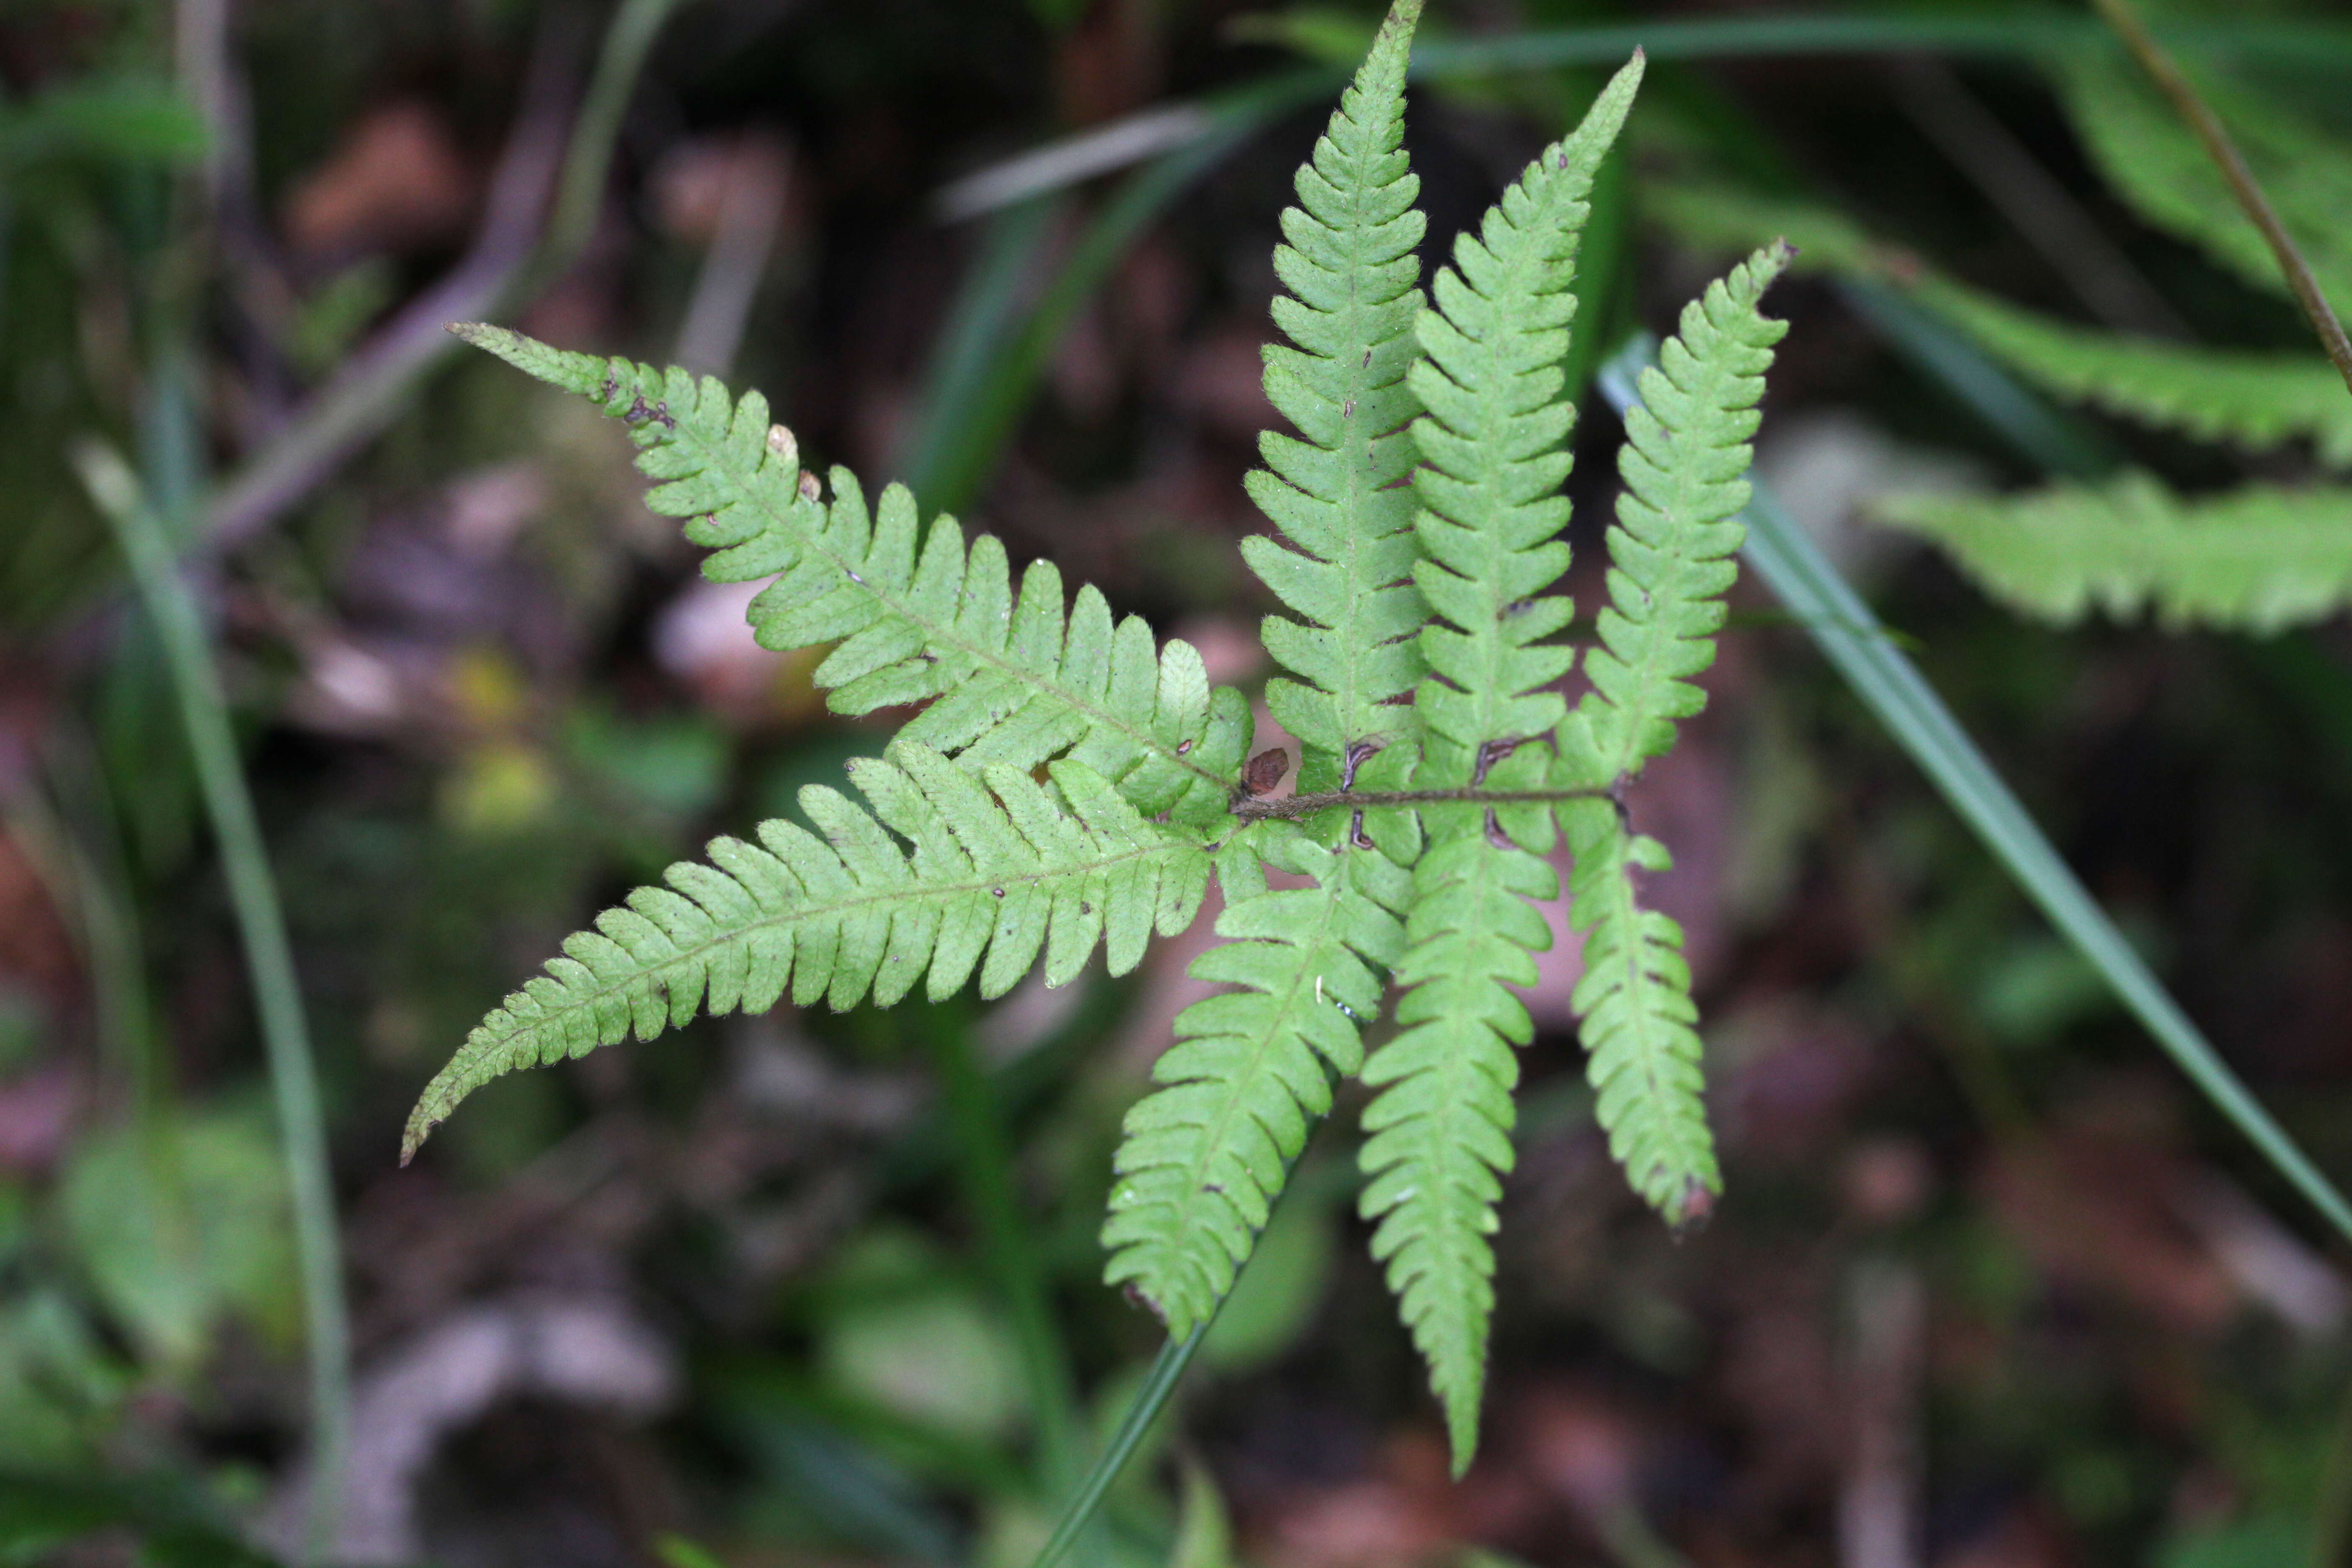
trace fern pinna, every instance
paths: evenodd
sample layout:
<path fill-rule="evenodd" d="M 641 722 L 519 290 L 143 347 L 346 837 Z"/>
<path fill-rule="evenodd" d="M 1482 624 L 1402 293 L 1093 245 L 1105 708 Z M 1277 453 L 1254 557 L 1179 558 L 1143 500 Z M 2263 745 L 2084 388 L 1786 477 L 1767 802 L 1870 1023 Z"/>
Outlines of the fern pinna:
<path fill-rule="evenodd" d="M 1533 1028 L 1512 988 L 1533 981 L 1562 830 L 1588 973 L 1576 994 L 1601 1119 L 1634 1187 L 1675 1224 L 1699 1216 L 1720 1184 L 1704 1116 L 1696 1016 L 1673 923 L 1640 906 L 1636 873 L 1664 865 L 1664 849 L 1631 829 L 1622 789 L 1696 708 L 1728 587 L 1761 378 L 1781 329 L 1757 308 L 1786 250 L 1761 251 L 1689 309 L 1631 418 L 1600 645 L 1582 656 L 1591 689 L 1572 712 L 1557 688 L 1575 667 L 1565 574 L 1574 260 L 1591 190 L 1640 85 L 1639 55 L 1455 247 L 1424 308 L 1413 251 L 1424 229 L 1402 144 L 1406 66 L 1418 1 L 1400 0 L 1297 182 L 1274 315 L 1293 345 L 1268 350 L 1266 392 L 1297 434 L 1268 433 L 1250 489 L 1280 533 L 1246 542 L 1246 559 L 1291 616 L 1268 617 L 1269 709 L 1304 752 L 1297 793 L 1276 796 L 1245 756 L 1252 719 L 1240 692 L 1209 687 L 1199 655 L 1082 588 L 1068 606 L 1054 567 L 1032 563 L 1015 590 L 1004 550 L 888 487 L 873 506 L 845 469 L 821 482 L 756 392 L 733 400 L 715 380 L 553 349 L 494 326 L 454 330 L 537 377 L 593 399 L 631 429 L 655 510 L 682 519 L 717 580 L 770 580 L 749 616 L 768 647 L 831 646 L 815 676 L 836 711 L 918 708 L 883 756 L 849 764 L 857 796 L 813 786 L 800 799 L 814 831 L 771 821 L 752 844 L 727 838 L 603 915 L 478 1028 L 416 1106 L 404 1153 L 488 1078 L 725 1011 L 946 995 L 971 979 L 994 996 L 1042 963 L 1048 985 L 1074 978 L 1100 944 L 1114 973 L 1194 920 L 1213 872 L 1224 903 L 1193 976 L 1224 988 L 1185 1010 L 1124 1131 L 1104 1231 L 1108 1273 L 1184 1337 L 1214 1316 L 1339 1081 L 1365 1082 L 1362 1212 L 1446 1412 L 1458 1467 L 1475 1448 L 1492 1295 L 1494 1212 L 1510 1163 L 1516 1054 Z M 1393 985 L 1396 1028 L 1368 1055 L 1366 1037 Z"/>

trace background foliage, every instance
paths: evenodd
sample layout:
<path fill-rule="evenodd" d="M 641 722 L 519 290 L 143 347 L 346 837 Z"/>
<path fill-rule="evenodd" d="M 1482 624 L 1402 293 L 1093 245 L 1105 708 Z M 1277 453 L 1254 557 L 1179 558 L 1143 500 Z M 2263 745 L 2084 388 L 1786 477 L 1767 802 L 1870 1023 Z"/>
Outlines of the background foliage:
<path fill-rule="evenodd" d="M 336 1557 L 357 1563 L 1022 1563 L 1160 1345 L 1156 1325 L 1096 1282 L 1118 1125 L 1197 987 L 1179 950 L 1059 989 L 726 1018 L 492 1086 L 402 1172 L 401 1117 L 469 1027 L 586 917 L 721 828 L 782 816 L 908 717 L 827 715 L 818 659 L 766 655 L 741 630 L 747 591 L 702 580 L 594 410 L 443 347 L 442 320 L 489 316 L 563 345 L 688 363 L 762 389 L 810 455 L 921 492 L 1202 650 L 1207 679 L 1265 694 L 1246 536 L 1280 207 L 1376 11 L 1169 0 L 696 0 L 562 5 L 499 0 L 20 0 L 0 36 L 0 1558 L 239 1563 L 297 1554 L 306 1394 L 288 1193 L 231 900 L 163 660 L 71 451 L 93 436 L 126 458 L 208 621 L 315 1034 L 354 1331 L 352 1468 Z M 1703 714 L 1626 798 L 1678 861 L 1644 888 L 1686 931 L 1726 1184 L 1708 1226 L 1677 1240 L 1623 1188 L 1581 1082 L 1576 942 L 1564 928 L 1532 986 L 1482 1461 L 1461 1484 L 1365 1249 L 1354 1151 L 1319 1135 L 1181 1394 L 1081 1551 L 1087 1562 L 1664 1563 L 2261 1563 L 2340 1557 L 2352 1495 L 2344 1253 L 2147 1045 L 1759 589 L 1738 588 Z M 2082 12 L 1971 7 L 1732 12 L 1528 1 L 1434 6 L 1404 137 L 1430 216 L 1418 281 L 1639 40 L 1653 62 L 1623 146 L 1593 183 L 1568 384 L 1763 238 L 1797 242 L 1759 470 L 1883 616 L 2196 1019 L 2329 1173 L 2352 1170 L 2352 874 L 2346 396 L 2194 147 Z M 2323 5 L 2159 9 L 2338 302 L 2352 45 Z M 1618 421 L 1588 391 L 1577 437 L 1574 599 L 1596 609 Z M 1121 126 L 1126 153 L 1014 184 L 1013 154 Z"/>

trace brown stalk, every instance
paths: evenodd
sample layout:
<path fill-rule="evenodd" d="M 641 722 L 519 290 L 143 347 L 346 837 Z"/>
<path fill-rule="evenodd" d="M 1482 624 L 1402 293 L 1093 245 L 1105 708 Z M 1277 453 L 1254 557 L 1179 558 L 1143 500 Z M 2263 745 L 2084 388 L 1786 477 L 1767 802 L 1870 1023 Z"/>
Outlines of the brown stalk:
<path fill-rule="evenodd" d="M 1604 787 L 1514 790 L 1466 788 L 1362 792 L 1347 790 L 1321 792 L 1275 798 L 1244 797 L 1234 804 L 1233 814 L 1244 820 L 1298 819 L 1323 810 L 1342 807 L 1372 808 L 1426 804 L 1459 804 L 1497 805 L 1559 803 L 1571 800 L 1607 797 L 1613 792 Z"/>
<path fill-rule="evenodd" d="M 2149 32 L 2126 0 L 2092 0 L 2095 6 L 2194 132 L 2229 185 L 2235 199 L 2264 237 L 2294 296 L 2311 321 L 2326 353 L 2352 392 L 2352 343 L 2313 274 L 2221 122 Z"/>

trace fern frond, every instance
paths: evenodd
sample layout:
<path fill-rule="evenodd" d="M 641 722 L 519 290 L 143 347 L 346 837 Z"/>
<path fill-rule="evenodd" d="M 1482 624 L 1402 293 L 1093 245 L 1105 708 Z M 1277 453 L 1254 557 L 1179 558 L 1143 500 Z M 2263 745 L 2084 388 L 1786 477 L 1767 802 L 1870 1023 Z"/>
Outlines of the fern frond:
<path fill-rule="evenodd" d="M 926 977 L 932 998 L 953 993 L 978 968 L 982 996 L 1003 994 L 1043 957 L 1048 984 L 1067 982 L 1104 941 L 1114 974 L 1137 963 L 1153 928 L 1168 935 L 1189 925 L 1204 891 L 1211 857 L 1192 835 L 1149 822 L 1091 767 L 1067 758 L 1050 763 L 1051 792 L 1023 769 L 996 763 L 968 771 L 923 743 L 899 740 L 886 759 L 852 762 L 849 774 L 867 806 L 822 785 L 803 788 L 799 801 L 822 837 L 783 820 L 761 824 L 759 847 L 722 837 L 709 845 L 710 864 L 682 862 L 563 943 L 563 953 L 485 1019 L 420 1098 L 404 1134 L 404 1161 L 470 1090 L 502 1073 L 575 1057 L 635 1034 L 645 1041 L 704 1012 L 765 1011 L 789 991 L 795 1005 L 894 1004 Z"/>
<path fill-rule="evenodd" d="M 1612 788 L 1675 744 L 1677 721 L 1701 711 L 1706 696 L 1690 679 L 1711 665 L 1745 529 L 1736 517 L 1750 493 L 1746 479 L 1765 373 L 1787 325 L 1759 313 L 1760 296 L 1790 259 L 1784 244 L 1758 252 L 1685 310 L 1680 330 L 1640 379 L 1641 403 L 1627 410 L 1620 466 L 1625 487 L 1609 538 L 1611 604 L 1598 616 L 1599 644 L 1585 656 L 1591 689 L 1559 731 L 1555 781 L 1564 787 Z M 1633 874 L 1669 865 L 1664 847 L 1631 832 L 1613 797 L 1566 803 L 1559 813 L 1572 852 L 1570 924 L 1585 932 L 1585 975 L 1570 1001 L 1581 1022 L 1598 1119 L 1633 1188 L 1677 1226 L 1703 1213 L 1721 1182 L 1702 1102 L 1701 1048 L 1678 926 L 1638 904 Z"/>
<path fill-rule="evenodd" d="M 1575 418 L 1560 367 L 1574 311 L 1574 262 L 1594 178 L 1629 109 L 1644 65 L 1638 52 L 1601 93 L 1575 133 L 1540 154 L 1487 213 L 1479 233 L 1457 237 L 1454 265 L 1435 276 L 1435 309 L 1423 311 L 1416 326 L 1427 357 L 1412 365 L 1410 383 L 1428 411 L 1412 427 L 1424 464 L 1413 476 L 1422 508 L 1415 523 L 1429 559 L 1414 563 L 1414 577 L 1436 617 L 1420 638 L 1431 671 L 1415 698 L 1426 728 L 1438 739 L 1426 764 L 1439 784 L 1468 784 L 1484 748 L 1548 732 L 1559 718 L 1560 697 L 1541 689 L 1565 673 L 1573 658 L 1567 648 L 1538 644 L 1573 619 L 1567 597 L 1540 595 L 1567 571 L 1569 500 L 1559 491 L 1571 463 L 1564 444 Z"/>
<path fill-rule="evenodd" d="M 1575 411 L 1562 395 L 1575 257 L 1594 178 L 1627 113 L 1643 68 L 1638 53 L 1605 89 L 1576 132 L 1538 156 L 1488 213 L 1479 234 L 1462 236 L 1416 328 L 1428 357 L 1413 365 L 1411 383 L 1427 411 L 1412 427 L 1425 466 L 1414 474 L 1423 550 L 1413 574 L 1435 616 L 1420 637 L 1430 672 L 1415 695 L 1426 732 L 1419 783 L 1442 788 L 1541 783 L 1549 754 L 1527 742 L 1559 721 L 1562 700 L 1546 688 L 1573 661 L 1570 650 L 1538 643 L 1572 618 L 1566 597 L 1543 594 L 1568 568 L 1565 442 Z M 1407 1026 L 1368 1062 L 1363 1078 L 1381 1091 L 1365 1112 L 1363 1215 L 1380 1221 L 1373 1242 L 1446 1413 L 1457 1471 L 1474 1452 L 1486 1362 L 1498 1171 L 1509 1168 L 1516 1047 L 1531 1037 L 1529 1016 L 1508 985 L 1531 984 L 1549 930 L 1526 900 L 1557 896 L 1557 874 L 1528 849 L 1549 847 L 1551 822 L 1545 813 L 1440 805 L 1423 814 L 1428 844 L 1414 867 L 1399 1018 Z"/>
<path fill-rule="evenodd" d="M 1229 902 L 1215 928 L 1224 942 L 1193 961 L 1192 976 L 1237 987 L 1189 1006 L 1176 1020 L 1176 1042 L 1155 1064 L 1156 1089 L 1128 1112 L 1104 1235 L 1108 1283 L 1130 1285 L 1181 1340 L 1212 1314 L 1247 1258 L 1314 1121 L 1329 1110 L 1331 1074 L 1351 1075 L 1362 1065 L 1360 1029 L 1377 1015 L 1386 971 L 1402 953 L 1408 874 L 1380 853 L 1326 849 L 1287 825 L 1270 834 L 1255 828 L 1265 865 L 1310 879 L 1303 889 L 1256 889 Z"/>
<path fill-rule="evenodd" d="M 1572 861 L 1570 881 L 1571 925 L 1584 932 L 1583 973 L 1571 998 L 1588 1055 L 1588 1078 L 1595 1089 L 1595 1118 L 1609 1134 L 1611 1152 L 1635 1191 L 1677 1228 L 1703 1220 L 1722 1184 L 1703 1100 L 1703 1052 L 1680 926 L 1668 916 L 1641 907 L 1633 876 L 1669 869 L 1672 858 L 1657 840 L 1630 832 L 1610 801 L 1573 803 L 1560 813 Z"/>
<path fill-rule="evenodd" d="M 1549 928 L 1528 901 L 1558 897 L 1558 876 L 1546 861 L 1515 845 L 1495 842 L 1476 810 L 1454 807 L 1431 813 L 1431 842 L 1413 869 L 1406 954 L 1398 970 L 1400 1033 L 1370 1057 L 1362 1079 L 1380 1092 L 1363 1112 L 1361 1215 L 1379 1221 L 1371 1243 L 1445 1412 L 1456 1474 L 1475 1453 L 1486 1356 L 1499 1177 L 1511 1168 L 1517 1047 L 1532 1038 L 1532 1022 L 1512 986 L 1531 985 L 1538 977 L 1533 954 L 1549 946 Z M 1531 773 L 1546 759 L 1536 745 L 1518 753 Z"/>
<path fill-rule="evenodd" d="M 1879 520 L 1934 541 L 1988 594 L 2022 614 L 2065 625 L 2097 612 L 2126 619 L 2147 607 L 2168 627 L 2205 626 L 2266 633 L 2325 618 L 2352 604 L 2352 487 L 2279 488 L 2252 485 L 2210 498 L 2183 499 L 2145 472 L 2129 472 L 2100 487 L 2065 484 L 2013 497 L 1890 497 L 1874 509 Z"/>
<path fill-rule="evenodd" d="M 2191 437 L 2262 449 L 2300 437 L 2313 440 L 2318 459 L 2335 468 L 2352 468 L 2352 404 L 2340 375 L 2324 357 L 2302 353 L 2231 351 L 2169 342 L 2073 325 L 2037 314 L 1958 284 L 1937 281 L 1920 286 L 1920 301 L 1951 319 L 2001 361 L 2053 394 Z"/>
<path fill-rule="evenodd" d="M 2187 239 L 2249 282 L 2274 292 L 2289 292 L 2275 258 L 2194 133 L 2126 58 L 2114 53 L 2088 52 L 2071 61 L 2060 79 L 2071 119 L 2093 160 L 2110 183 L 2149 221 Z M 2352 231 L 2345 221 L 2352 207 L 2352 146 L 2267 97 L 2211 76 L 2200 75 L 2197 89 L 2221 118 L 2285 228 L 2331 300 L 2352 300 Z"/>
<path fill-rule="evenodd" d="M 1766 372 L 1787 323 L 1759 314 L 1760 296 L 1791 259 L 1787 245 L 1761 249 L 1685 308 L 1678 334 L 1667 340 L 1638 382 L 1642 401 L 1627 411 L 1619 463 L 1624 486 L 1609 535 L 1611 602 L 1596 617 L 1600 642 L 1584 658 L 1592 689 L 1580 705 L 1580 734 L 1562 736 L 1561 766 L 1570 784 L 1608 786 L 1674 745 L 1676 720 L 1702 711 L 1706 694 L 1687 679 L 1711 666 L 1745 529 L 1736 517 L 1750 495 L 1747 479 Z"/>
<path fill-rule="evenodd" d="M 542 380 L 589 397 L 631 426 L 640 469 L 658 482 L 646 500 L 655 512 L 688 519 L 687 538 L 716 552 L 703 571 L 717 582 L 776 577 L 749 613 L 760 643 L 776 650 L 837 642 L 814 674 L 835 711 L 856 714 L 891 705 L 929 703 L 900 733 L 977 767 L 998 763 L 1024 770 L 1066 754 L 1113 783 L 1140 810 L 1203 824 L 1223 814 L 1250 737 L 1246 703 L 1230 688 L 1212 691 L 1197 650 L 1179 639 L 1158 646 L 1139 616 L 1115 623 L 1101 594 L 1087 585 L 1066 614 L 1059 572 L 1042 560 L 1026 568 L 1016 597 L 1003 545 L 983 534 L 967 549 L 960 525 L 943 515 L 922 531 L 911 493 L 893 484 L 871 512 L 854 475 L 832 469 L 833 503 L 824 504 L 815 474 L 802 470 L 792 433 L 770 423 L 766 401 L 754 390 L 736 403 L 716 378 L 555 350 L 502 328 L 461 323 L 458 334 Z"/>
<path fill-rule="evenodd" d="M 1260 443 L 1266 467 L 1247 476 L 1248 491 L 1292 547 L 1261 535 L 1243 541 L 1244 554 L 1255 573 L 1303 622 L 1268 616 L 1263 632 L 1269 653 L 1301 680 L 1276 678 L 1265 692 L 1271 714 L 1308 747 L 1300 787 L 1323 788 L 1355 742 L 1411 732 L 1416 715 L 1399 701 L 1423 672 L 1413 634 L 1427 616 L 1410 573 L 1418 553 L 1411 491 L 1400 484 L 1415 454 L 1405 426 L 1420 407 L 1405 374 L 1418 350 L 1411 330 L 1422 304 L 1416 249 L 1426 227 L 1402 143 L 1405 67 L 1421 0 L 1399 0 L 1295 184 L 1300 205 L 1286 209 L 1274 265 L 1290 291 L 1273 300 L 1273 317 L 1296 346 L 1265 349 L 1265 394 L 1305 439 L 1266 431 Z"/>
<path fill-rule="evenodd" d="M 2352 407 L 2340 377 L 2324 358 L 2307 353 L 2227 350 L 2143 338 L 2070 323 L 2021 307 L 1941 274 L 1907 251 L 1874 240 L 1843 216 L 1801 203 L 1694 184 L 1651 189 L 1648 209 L 1682 237 L 1697 245 L 1746 249 L 1779 235 L 1790 240 L 1800 252 L 1796 268 L 1864 279 L 1902 289 L 1919 304 L 1948 320 L 2008 366 L 2051 393 L 2154 426 L 2258 450 L 2310 438 L 2322 463 L 2352 468 Z"/>

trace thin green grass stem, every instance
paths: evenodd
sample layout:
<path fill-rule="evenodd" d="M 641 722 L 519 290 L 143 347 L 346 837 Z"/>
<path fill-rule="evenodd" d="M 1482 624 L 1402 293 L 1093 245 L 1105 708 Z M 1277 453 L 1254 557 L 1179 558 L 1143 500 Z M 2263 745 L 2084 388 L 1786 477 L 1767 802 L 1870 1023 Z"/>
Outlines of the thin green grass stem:
<path fill-rule="evenodd" d="M 2042 58 L 2101 46 L 2109 36 L 2103 26 L 2087 16 L 2053 11 L 2030 16 L 1778 16 L 1652 21 L 1534 30 L 1482 37 L 1427 40 L 1416 44 L 1409 70 L 1413 80 L 1445 79 L 1622 63 L 1637 45 L 1654 61 L 1694 61 L 1801 56 L 1917 53 L 1997 58 Z M 2172 47 L 2189 53 L 2236 58 L 2332 75 L 2352 68 L 2352 26 L 2315 21 L 2256 19 L 2213 22 L 2185 20 L 2157 23 L 2155 33 Z M 1195 100 L 1208 136 L 1241 118 L 1254 130 L 1291 108 L 1336 96 L 1349 74 L 1338 66 L 1316 66 Z M 1018 187 L 1025 201 L 1109 173 L 1102 163 L 1074 160 L 1066 174 Z M 1019 156 L 1030 160 L 1060 142 Z M 1173 105 L 1160 105 L 1145 113 L 1164 113 Z"/>
<path fill-rule="evenodd" d="M 85 484 L 112 527 L 162 645 L 238 924 L 268 1058 L 292 1203 L 307 1329 L 313 1465 L 306 1520 L 307 1561 L 317 1561 L 333 1538 L 349 1436 L 349 1334 L 324 1121 L 305 1015 L 275 882 L 229 721 L 226 700 L 203 620 L 161 523 L 143 499 L 137 478 L 119 455 L 93 441 L 74 453 Z"/>
<path fill-rule="evenodd" d="M 589 86 L 585 91 L 566 147 L 549 224 L 525 296 L 570 265 L 593 234 L 621 125 L 646 58 L 660 31 L 681 0 L 625 0 L 606 30 Z"/>
<path fill-rule="evenodd" d="M 929 503 L 942 507 L 942 461 L 955 443 L 955 422 L 980 401 L 997 358 L 1013 330 L 1037 261 L 1065 210 L 1061 204 L 1041 197 L 999 211 L 989 217 L 985 234 L 952 302 L 928 371 L 919 417 L 896 463 L 899 478 Z"/>
<path fill-rule="evenodd" d="M 1913 663 L 1884 636 L 1874 615 L 1765 486 L 1758 482 L 1744 515 L 1748 531 L 1743 556 L 1804 626 L 1819 647 L 2011 875 L 2210 1102 L 2341 1235 L 2352 1240 L 2352 1208 L 2219 1056 L 2071 871 Z M 1654 354 L 1654 343 L 1638 339 L 1606 364 L 1600 378 L 1605 394 L 1621 413 L 1638 400 L 1634 377 Z"/>
<path fill-rule="evenodd" d="M 1028 256 L 1050 240 L 1050 226 L 1042 216 L 1019 223 L 989 248 L 956 309 L 956 331 L 1001 348 L 982 363 L 975 348 L 971 374 L 956 374 L 962 343 L 949 343 L 919 428 L 925 432 L 905 468 L 929 481 L 918 489 L 929 508 L 957 513 L 966 509 L 982 489 L 1025 409 L 1052 354 L 1080 310 L 1150 224 L 1201 178 L 1281 110 L 1309 100 L 1297 77 L 1286 77 L 1268 86 L 1244 90 L 1219 103 L 1201 137 L 1156 159 L 1129 177 L 1087 225 L 1017 329 L 987 328 L 982 305 L 1012 315 L 1016 280 L 1029 267 Z"/>
<path fill-rule="evenodd" d="M 2021 457 L 2046 472 L 2089 479 L 2111 473 L 2121 462 L 2115 448 L 2075 419 L 2056 409 L 1940 317 L 1896 289 L 1872 280 L 1846 279 L 1837 286 L 1844 301 L 1896 350 L 1970 411 Z"/>
<path fill-rule="evenodd" d="M 1213 1325 L 1213 1317 L 1182 1341 L 1167 1341 L 1122 1420 L 1070 1501 L 1054 1532 L 1033 1563 L 1032 1568 L 1052 1568 L 1063 1562 L 1094 1518 L 1108 1493 L 1172 1395 L 1189 1364 Z"/>
<path fill-rule="evenodd" d="M 982 1255 L 1011 1317 L 1027 1382 L 1038 1437 L 1039 1476 L 1047 1496 L 1061 1490 L 1077 1471 L 1076 1384 L 1052 1315 L 1045 1273 L 1018 1210 L 1006 1131 L 993 1087 L 977 1057 L 968 1018 L 947 1014 L 931 1019 L 934 1052 L 940 1063 L 943 1099 L 963 1194 L 978 1225 Z"/>
<path fill-rule="evenodd" d="M 1638 45 L 1654 61 L 1867 53 L 1926 53 L 2004 57 L 2056 55 L 2102 44 L 2105 29 L 2089 17 L 2053 10 L 2030 15 L 1787 16 L 1643 22 L 1531 31 L 1489 37 L 1431 41 L 1415 47 L 1413 77 L 1470 75 L 1621 62 Z M 2314 68 L 2352 67 L 2352 26 L 2314 22 L 2169 22 L 2153 29 L 2167 42 L 2184 50 L 2288 61 Z"/>

